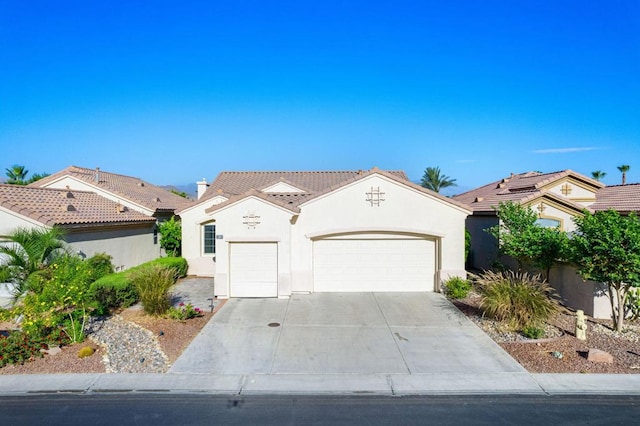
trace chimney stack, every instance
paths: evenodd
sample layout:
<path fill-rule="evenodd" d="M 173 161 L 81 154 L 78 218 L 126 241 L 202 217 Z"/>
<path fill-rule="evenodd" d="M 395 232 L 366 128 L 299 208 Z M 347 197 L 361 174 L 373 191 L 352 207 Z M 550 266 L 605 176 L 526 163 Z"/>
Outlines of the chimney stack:
<path fill-rule="evenodd" d="M 196 182 L 197 186 L 197 199 L 199 199 L 203 196 L 206 191 L 207 187 L 209 186 L 206 180 L 206 178 L 204 178 L 200 181 Z"/>
<path fill-rule="evenodd" d="M 100 168 L 96 166 L 94 179 L 97 184 L 100 180 Z"/>

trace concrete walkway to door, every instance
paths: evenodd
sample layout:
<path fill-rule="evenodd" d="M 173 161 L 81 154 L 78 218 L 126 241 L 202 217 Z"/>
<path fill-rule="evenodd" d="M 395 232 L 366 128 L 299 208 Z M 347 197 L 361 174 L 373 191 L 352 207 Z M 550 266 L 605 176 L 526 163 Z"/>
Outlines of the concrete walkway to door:
<path fill-rule="evenodd" d="M 442 384 L 458 381 L 468 389 L 473 382 L 479 387 L 488 386 L 495 390 L 503 387 L 524 392 L 541 390 L 524 369 L 440 294 L 432 293 L 317 293 L 306 295 L 294 295 L 289 300 L 267 299 L 230 299 L 218 312 L 170 369 L 170 373 L 197 374 L 210 374 L 218 376 L 242 376 L 246 378 L 245 388 L 257 390 L 290 390 L 309 379 L 334 382 L 359 376 L 363 380 L 384 381 L 383 386 L 391 386 L 400 391 L 432 390 Z"/>

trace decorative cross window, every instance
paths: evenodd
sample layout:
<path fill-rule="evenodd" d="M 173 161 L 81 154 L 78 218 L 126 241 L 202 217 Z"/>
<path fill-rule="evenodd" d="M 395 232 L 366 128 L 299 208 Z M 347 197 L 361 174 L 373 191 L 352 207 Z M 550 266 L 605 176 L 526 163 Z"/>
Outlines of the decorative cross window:
<path fill-rule="evenodd" d="M 539 212 L 540 217 L 544 212 L 546 208 L 542 202 L 537 206 L 537 209 Z"/>
<path fill-rule="evenodd" d="M 382 197 L 386 194 L 383 192 L 381 192 L 379 187 L 373 188 L 375 187 L 371 187 L 371 191 L 366 193 L 367 199 L 366 197 L 366 202 L 369 202 L 372 207 L 375 206 L 380 206 L 381 202 L 385 201 L 385 198 Z"/>
<path fill-rule="evenodd" d="M 260 220 L 260 216 L 255 214 L 254 212 L 250 212 L 246 214 L 248 215 L 243 216 L 243 221 L 242 223 L 248 227 L 246 228 L 251 228 L 255 229 L 257 225 L 261 224 Z"/>
<path fill-rule="evenodd" d="M 566 183 L 561 187 L 561 191 L 563 195 L 568 196 L 572 191 L 572 187 L 567 183 Z"/>

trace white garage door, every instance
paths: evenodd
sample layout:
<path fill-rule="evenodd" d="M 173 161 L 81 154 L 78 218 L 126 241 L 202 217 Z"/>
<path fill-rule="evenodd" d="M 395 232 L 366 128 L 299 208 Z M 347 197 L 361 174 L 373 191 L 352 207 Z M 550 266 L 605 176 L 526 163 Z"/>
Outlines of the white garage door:
<path fill-rule="evenodd" d="M 349 292 L 372 291 L 380 292 L 399 291 L 434 291 L 435 257 L 435 244 L 433 240 L 417 239 L 328 239 L 314 241 L 314 292 Z"/>
<path fill-rule="evenodd" d="M 278 259 L 276 243 L 230 243 L 230 297 L 277 297 L 277 281 L 278 276 L 277 263 Z"/>

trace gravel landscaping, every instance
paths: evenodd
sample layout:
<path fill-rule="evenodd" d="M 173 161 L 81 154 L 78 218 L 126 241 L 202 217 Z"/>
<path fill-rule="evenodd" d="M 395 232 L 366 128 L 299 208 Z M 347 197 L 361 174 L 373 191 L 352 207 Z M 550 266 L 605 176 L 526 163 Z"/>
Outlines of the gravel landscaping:
<path fill-rule="evenodd" d="M 531 373 L 640 373 L 640 321 L 630 321 L 625 324 L 624 331 L 620 333 L 612 329 L 612 321 L 588 318 L 587 339 L 583 341 L 575 337 L 576 314 L 566 308 L 545 326 L 546 335 L 539 340 L 528 339 L 521 334 L 507 330 L 502 324 L 484 317 L 479 309 L 480 297 L 472 293 L 467 298 L 452 301 L 468 318 L 474 322 L 517 361 Z M 612 354 L 613 363 L 601 363 L 588 360 L 587 355 L 590 349 L 597 349 Z"/>

